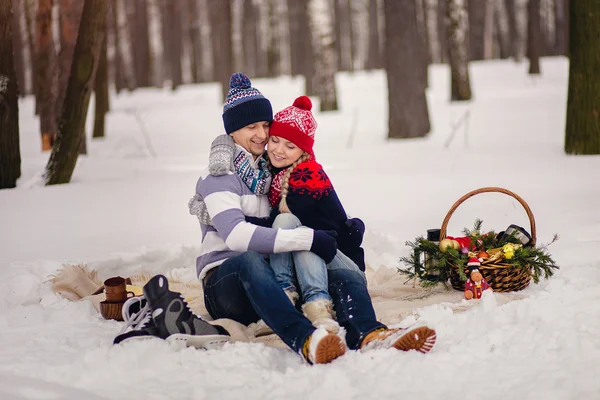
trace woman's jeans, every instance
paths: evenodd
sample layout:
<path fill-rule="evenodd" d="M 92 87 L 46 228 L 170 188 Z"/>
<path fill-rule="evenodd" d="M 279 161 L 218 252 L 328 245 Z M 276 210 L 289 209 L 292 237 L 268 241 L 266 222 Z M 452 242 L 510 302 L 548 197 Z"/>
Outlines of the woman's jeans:
<path fill-rule="evenodd" d="M 328 290 L 328 281 L 327 270 L 345 269 L 360 272 L 358 266 L 349 258 L 339 251 L 331 263 L 325 264 L 323 259 L 311 252 L 307 251 L 297 251 L 289 253 L 279 253 L 270 255 L 270 264 L 274 271 L 278 282 L 283 289 L 298 292 L 295 282 L 297 282 L 304 303 L 320 299 L 331 300 Z M 294 229 L 302 225 L 298 218 L 292 214 L 284 213 L 277 216 L 272 226 L 273 228 L 284 229 Z"/>

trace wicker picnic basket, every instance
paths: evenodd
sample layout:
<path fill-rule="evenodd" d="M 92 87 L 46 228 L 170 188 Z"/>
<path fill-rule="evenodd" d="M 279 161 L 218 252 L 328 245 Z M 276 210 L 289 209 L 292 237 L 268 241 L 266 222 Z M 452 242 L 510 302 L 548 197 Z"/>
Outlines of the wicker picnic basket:
<path fill-rule="evenodd" d="M 506 260 L 491 262 L 489 260 L 483 262 L 479 268 L 480 271 L 495 292 L 503 292 L 518 291 L 525 288 L 529 285 L 531 278 L 531 273 L 530 269 L 523 269 L 506 262 Z M 506 189 L 498 187 L 484 187 L 467 193 L 455 202 L 448 212 L 442 223 L 440 234 L 440 240 L 445 238 L 447 234 L 447 226 L 454 212 L 463 202 L 472 197 L 479 194 L 493 192 L 506 194 L 514 198 L 522 205 L 526 212 L 530 223 L 532 240 L 530 245 L 534 246 L 536 241 L 536 229 L 535 220 L 531 210 L 527 203 L 518 195 Z M 465 283 L 461 280 L 457 266 L 451 264 L 450 269 L 450 281 L 453 288 L 457 290 L 464 290 Z"/>

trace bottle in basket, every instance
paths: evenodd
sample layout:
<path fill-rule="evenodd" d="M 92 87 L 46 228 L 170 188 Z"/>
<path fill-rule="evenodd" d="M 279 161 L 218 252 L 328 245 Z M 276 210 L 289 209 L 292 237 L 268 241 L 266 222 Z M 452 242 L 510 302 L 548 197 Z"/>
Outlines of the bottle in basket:
<path fill-rule="evenodd" d="M 425 269 L 423 279 L 430 280 L 438 280 L 439 272 L 436 267 L 436 262 L 433 258 L 426 254 L 425 253 L 424 259 L 424 263 Z M 432 242 L 439 246 L 441 229 L 427 229 L 427 240 Z"/>

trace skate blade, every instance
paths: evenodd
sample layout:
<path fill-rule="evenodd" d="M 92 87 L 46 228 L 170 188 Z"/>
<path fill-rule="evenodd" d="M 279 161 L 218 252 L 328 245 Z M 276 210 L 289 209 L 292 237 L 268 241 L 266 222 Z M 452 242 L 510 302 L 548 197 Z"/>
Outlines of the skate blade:
<path fill-rule="evenodd" d="M 174 334 L 169 336 L 166 340 L 168 343 L 177 348 L 193 347 L 197 349 L 202 349 L 206 350 L 219 349 L 230 340 L 230 337 L 225 335 L 198 335 L 178 334 Z"/>

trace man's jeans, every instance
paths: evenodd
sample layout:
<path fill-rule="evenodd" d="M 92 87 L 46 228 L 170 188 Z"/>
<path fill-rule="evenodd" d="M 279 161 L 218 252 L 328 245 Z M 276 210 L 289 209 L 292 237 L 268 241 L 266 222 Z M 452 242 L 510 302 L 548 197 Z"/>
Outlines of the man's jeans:
<path fill-rule="evenodd" d="M 311 322 L 293 306 L 278 283 L 272 268 L 261 254 L 250 251 L 235 257 L 229 258 L 214 271 L 203 283 L 205 304 L 208 312 L 214 319 L 223 318 L 229 318 L 246 325 L 262 319 L 294 352 L 300 352 L 307 339 L 315 329 Z"/>
<path fill-rule="evenodd" d="M 295 251 L 297 252 L 272 254 L 270 257 L 270 264 L 281 287 L 285 290 L 290 290 L 298 292 L 295 283 L 297 280 L 300 291 L 304 303 L 320 299 L 331 300 L 328 290 L 328 285 L 327 270 L 345 269 L 362 273 L 356 264 L 339 250 L 331 263 L 327 264 L 320 257 L 309 251 Z M 284 213 L 277 216 L 272 227 L 280 229 L 294 229 L 302 225 L 298 218 L 292 214 Z"/>

